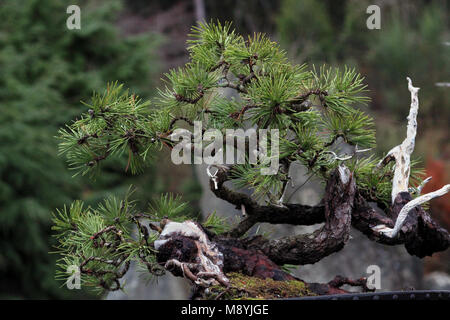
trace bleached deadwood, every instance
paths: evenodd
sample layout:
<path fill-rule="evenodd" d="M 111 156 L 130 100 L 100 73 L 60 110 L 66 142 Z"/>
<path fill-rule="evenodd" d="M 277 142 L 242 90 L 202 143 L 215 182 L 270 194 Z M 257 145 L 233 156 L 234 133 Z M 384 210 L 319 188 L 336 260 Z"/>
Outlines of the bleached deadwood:
<path fill-rule="evenodd" d="M 338 156 L 335 152 L 331 151 L 324 151 L 324 153 L 330 154 L 334 157 L 330 160 L 333 161 L 337 161 L 335 160 L 342 161 L 343 161 L 351 159 L 353 157 L 352 155 Z"/>
<path fill-rule="evenodd" d="M 416 133 L 417 133 L 417 117 L 419 105 L 418 94 L 419 88 L 413 86 L 411 79 L 407 76 L 408 88 L 411 94 L 411 105 L 409 114 L 407 118 L 408 122 L 407 127 L 407 135 L 402 144 L 391 149 L 384 158 L 378 165 L 378 167 L 385 165 L 395 159 L 395 165 L 393 183 L 391 196 L 393 204 L 397 195 L 402 192 L 408 192 L 408 188 L 410 172 L 410 156 L 414 150 Z"/>
<path fill-rule="evenodd" d="M 379 225 L 373 228 L 374 230 L 384 234 L 391 238 L 395 237 L 398 233 L 403 225 L 409 212 L 414 208 L 420 205 L 429 201 L 434 198 L 438 197 L 450 192 L 450 183 L 440 189 L 418 197 L 405 204 L 398 215 L 397 219 L 393 228 L 390 228 L 384 225 Z"/>
<path fill-rule="evenodd" d="M 334 162 L 335 161 L 344 161 L 352 159 L 353 157 L 359 153 L 363 153 L 364 152 L 369 151 L 373 148 L 360 149 L 359 150 L 357 145 L 356 145 L 352 154 L 345 154 L 341 156 L 339 156 L 334 152 L 329 150 L 322 152 L 325 153 L 333 155 L 330 161 Z"/>
<path fill-rule="evenodd" d="M 216 284 L 228 285 L 229 281 L 223 272 L 223 262 L 224 258 L 222 254 L 215 243 L 210 241 L 202 228 L 195 222 L 188 220 L 182 223 L 171 221 L 166 221 L 159 237 L 154 243 L 155 249 L 158 250 L 158 258 L 159 262 L 164 262 L 166 268 L 176 275 L 180 275 L 192 281 L 197 285 L 204 286 L 208 286 Z M 185 262 L 186 258 L 190 261 Z"/>
<path fill-rule="evenodd" d="M 425 186 L 432 178 L 431 176 L 423 180 L 417 188 L 417 195 L 420 195 L 422 191 Z"/>
<path fill-rule="evenodd" d="M 392 203 L 394 204 L 396 198 L 400 193 L 409 191 L 408 187 L 409 183 L 410 169 L 410 156 L 414 150 L 415 138 L 417 131 L 417 117 L 419 105 L 418 98 L 418 94 L 419 88 L 413 86 L 411 79 L 407 76 L 408 84 L 408 89 L 411 94 L 411 104 L 410 111 L 408 116 L 407 135 L 406 139 L 398 146 L 389 151 L 385 158 L 378 164 L 379 167 L 386 164 L 392 160 L 395 160 L 394 176 L 392 190 Z M 450 191 L 450 185 L 447 185 L 438 190 L 418 197 L 405 204 L 398 214 L 394 227 L 390 228 L 382 224 L 371 228 L 375 231 L 383 234 L 391 238 L 395 237 L 401 229 L 410 211 L 414 208 L 436 197 L 442 196 Z M 422 182 L 417 189 L 417 193 L 420 194 L 424 186 L 431 178 L 431 176 Z"/>
<path fill-rule="evenodd" d="M 244 204 L 241 204 L 241 208 L 242 216 L 244 219 L 247 215 L 246 211 L 245 206 Z"/>

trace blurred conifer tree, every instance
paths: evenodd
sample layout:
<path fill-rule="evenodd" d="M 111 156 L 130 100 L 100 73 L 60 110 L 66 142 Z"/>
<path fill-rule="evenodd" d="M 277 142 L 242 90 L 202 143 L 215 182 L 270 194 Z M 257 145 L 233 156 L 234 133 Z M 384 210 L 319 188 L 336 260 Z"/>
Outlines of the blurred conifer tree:
<path fill-rule="evenodd" d="M 315 0 L 296 1 L 292 0 L 283 0 L 277 19 L 277 31 L 282 45 L 302 62 L 337 64 L 343 63 L 357 67 L 367 79 L 369 87 L 372 93 L 372 108 L 395 114 L 397 120 L 402 120 L 406 115 L 403 104 L 397 102 L 408 100 L 408 92 L 404 92 L 404 75 L 410 75 L 423 90 L 421 108 L 425 117 L 422 121 L 424 126 L 440 126 L 446 129 L 450 120 L 450 89 L 435 86 L 436 82 L 447 82 L 450 74 L 449 46 L 443 45 L 449 38 L 450 32 L 448 15 L 449 1 L 401 1 L 381 2 L 366 0 L 319 1 Z M 370 4 L 378 4 L 381 8 L 381 30 L 367 30 L 366 20 L 369 16 L 365 11 Z"/>
<path fill-rule="evenodd" d="M 123 164 L 128 160 L 122 159 L 108 162 L 94 184 L 81 177 L 72 179 L 62 159 L 57 157 L 57 141 L 55 137 L 60 126 L 74 119 L 80 112 L 80 100 L 90 96 L 92 91 L 102 89 L 108 81 L 125 81 L 141 96 L 148 97 L 151 93 L 153 75 L 158 71 L 158 60 L 155 54 L 161 38 L 149 33 L 131 37 L 122 37 L 114 23 L 122 7 L 121 1 L 84 1 L 38 0 L 25 1 L 3 0 L 0 11 L 0 298 L 52 298 L 75 297 L 77 293 L 59 288 L 60 284 L 54 280 L 56 255 L 49 255 L 52 243 L 50 227 L 50 212 L 75 198 L 83 198 L 89 203 L 95 203 L 108 192 L 123 194 L 131 182 L 143 186 L 139 189 L 148 193 L 153 189 L 149 177 L 154 176 L 150 169 L 138 182 L 123 171 Z M 81 30 L 68 30 L 66 26 L 66 7 L 75 3 L 81 7 Z"/>

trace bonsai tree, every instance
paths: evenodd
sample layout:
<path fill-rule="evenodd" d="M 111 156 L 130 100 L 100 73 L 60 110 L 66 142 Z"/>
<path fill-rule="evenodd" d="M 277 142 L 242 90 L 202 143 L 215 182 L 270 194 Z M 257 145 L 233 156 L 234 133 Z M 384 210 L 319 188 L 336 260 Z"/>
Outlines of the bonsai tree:
<path fill-rule="evenodd" d="M 410 254 L 421 258 L 449 248 L 450 234 L 437 225 L 421 205 L 433 198 L 449 191 L 450 185 L 426 195 L 419 195 L 427 179 L 421 181 L 417 161 L 411 160 L 417 127 L 418 90 L 408 77 L 408 90 L 412 93 L 406 138 L 383 158 L 368 154 L 376 146 L 372 119 L 358 108 L 368 102 L 363 78 L 353 69 L 312 68 L 291 64 L 277 45 L 261 33 L 245 39 L 233 31 L 229 23 L 200 24 L 193 29 L 188 45 L 190 60 L 186 65 L 165 75 L 165 86 L 155 101 L 143 101 L 117 83 L 109 84 L 104 94 L 94 94 L 83 115 L 60 132 L 60 153 L 66 155 L 70 168 L 81 174 L 94 174 L 106 158 L 123 155 L 129 158 L 126 169 L 138 174 L 162 148 L 171 150 L 173 158 L 181 154 L 188 160 L 209 156 L 210 187 L 215 196 L 236 206 L 243 213 L 239 221 L 231 224 L 213 212 L 203 221 L 189 220 L 184 214 L 188 205 L 172 194 L 164 194 L 150 205 L 148 212 L 137 212 L 129 195 L 121 200 L 111 197 L 97 208 L 85 207 L 80 200 L 57 212 L 53 219 L 61 255 L 59 276 L 66 280 L 68 267 L 75 266 L 80 271 L 82 284 L 102 290 L 117 290 L 122 288 L 121 280 L 133 260 L 151 276 L 157 277 L 168 271 L 177 276 L 187 278 L 193 284 L 193 297 L 208 298 L 297 296 L 347 292 L 339 287 L 346 284 L 369 290 L 365 278 L 354 280 L 339 276 L 325 284 L 307 283 L 291 275 L 287 267 L 314 263 L 343 248 L 348 241 L 350 228 L 355 228 L 372 240 L 385 245 L 404 245 Z M 295 173 L 290 168 L 295 161 L 323 182 L 325 191 L 322 201 L 314 207 L 290 202 L 285 197 L 286 187 Z M 274 238 L 249 232 L 251 228 L 260 223 L 299 225 L 324 224 L 312 234 L 295 234 Z M 233 143 L 218 143 L 218 134 L 229 135 L 230 129 L 259 129 L 256 142 L 249 133 L 237 137 L 245 147 L 238 162 L 225 164 L 221 161 L 225 152 L 232 152 L 230 159 L 236 160 Z M 275 170 L 262 170 L 270 164 L 275 163 Z M 224 94 L 224 90 L 233 91 L 233 98 Z M 245 186 L 252 194 L 240 192 Z M 211 132 L 216 139 L 205 139 Z M 194 127 L 193 135 L 186 127 Z"/>

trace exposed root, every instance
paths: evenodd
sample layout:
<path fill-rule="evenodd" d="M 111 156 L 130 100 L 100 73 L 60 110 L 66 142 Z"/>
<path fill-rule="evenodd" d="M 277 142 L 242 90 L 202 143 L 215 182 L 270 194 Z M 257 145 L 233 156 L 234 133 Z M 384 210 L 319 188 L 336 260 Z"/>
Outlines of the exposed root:
<path fill-rule="evenodd" d="M 362 278 L 354 280 L 344 277 L 340 276 L 336 276 L 333 280 L 325 284 L 317 283 L 312 283 L 308 284 L 309 289 L 319 295 L 345 294 L 349 292 L 341 288 L 344 285 L 349 285 L 355 287 L 361 287 L 364 292 L 372 292 L 376 290 L 372 289 L 367 286 L 367 278 Z"/>
<path fill-rule="evenodd" d="M 336 276 L 333 280 L 328 283 L 331 287 L 336 288 L 340 288 L 344 285 L 349 285 L 355 287 L 361 287 L 364 293 L 365 292 L 371 292 L 375 291 L 375 288 L 369 288 L 367 285 L 367 278 L 363 277 L 355 280 L 352 280 L 348 278 L 340 276 Z"/>
<path fill-rule="evenodd" d="M 165 264 L 165 268 L 172 272 L 173 274 L 185 277 L 200 286 L 208 286 L 216 284 L 227 285 L 229 281 L 222 270 L 223 266 L 223 255 L 219 250 L 216 244 L 210 241 L 200 225 L 190 220 L 181 223 L 170 221 L 166 222 L 158 240 L 154 243 L 155 247 L 158 251 L 158 262 Z"/>

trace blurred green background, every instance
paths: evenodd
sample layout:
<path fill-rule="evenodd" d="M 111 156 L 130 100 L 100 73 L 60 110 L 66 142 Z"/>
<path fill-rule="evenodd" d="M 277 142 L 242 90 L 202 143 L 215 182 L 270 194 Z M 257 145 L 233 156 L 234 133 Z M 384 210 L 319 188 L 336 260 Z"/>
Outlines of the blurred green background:
<path fill-rule="evenodd" d="M 0 298 L 92 298 L 87 292 L 76 290 L 70 291 L 54 280 L 56 255 L 49 255 L 53 244 L 50 227 L 51 212 L 77 198 L 94 205 L 108 194 L 123 195 L 130 184 L 137 186 L 136 198 L 150 200 L 157 192 L 168 191 L 183 193 L 185 200 L 192 200 L 194 212 L 201 191 L 190 168 L 172 166 L 164 153 L 143 175 L 134 177 L 124 171 L 126 159 L 107 161 L 95 181 L 82 177 L 72 178 L 63 158 L 57 156 L 57 130 L 86 109 L 79 101 L 88 101 L 93 90 L 104 90 L 108 81 L 119 81 L 144 98 L 152 98 L 162 72 L 187 62 L 185 43 L 190 28 L 199 19 L 231 20 L 239 33 L 266 32 L 286 50 L 291 58 L 300 63 L 343 65 L 355 66 L 366 78 L 372 100 L 369 109 L 377 121 L 377 152 L 383 153 L 398 143 L 404 132 L 404 121 L 409 109 L 409 93 L 406 88 L 405 76 L 409 75 L 420 90 L 420 115 L 416 155 L 421 155 L 428 174 L 437 178 L 427 187 L 434 189 L 449 181 L 450 155 L 450 87 L 438 83 L 450 83 L 450 1 L 352 0 L 291 0 L 275 1 L 261 0 L 241 1 L 171 0 L 133 1 L 105 0 L 68 1 L 62 0 L 0 0 Z M 450 199 L 447 195 L 432 204 L 433 214 L 450 229 Z M 366 7 L 375 3 L 381 7 L 381 30 L 369 30 L 366 26 Z M 81 7 L 81 30 L 68 30 L 66 26 L 66 8 L 73 3 Z M 425 271 L 442 270 L 449 272 L 448 254 L 444 253 L 427 260 Z"/>

